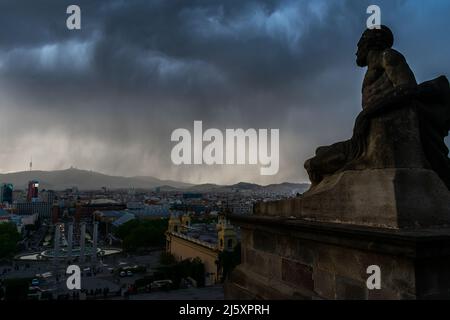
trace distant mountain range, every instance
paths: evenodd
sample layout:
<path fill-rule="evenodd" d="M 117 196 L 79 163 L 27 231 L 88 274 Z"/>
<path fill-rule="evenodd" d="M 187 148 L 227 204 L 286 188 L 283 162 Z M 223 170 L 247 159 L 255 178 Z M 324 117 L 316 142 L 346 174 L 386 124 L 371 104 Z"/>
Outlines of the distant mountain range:
<path fill-rule="evenodd" d="M 233 185 L 227 185 L 205 184 L 196 185 L 186 188 L 188 190 L 194 192 L 203 192 L 212 191 L 221 192 L 244 191 L 263 191 L 277 193 L 279 194 L 284 193 L 289 193 L 296 192 L 302 193 L 306 191 L 310 186 L 310 184 L 304 183 L 288 183 L 288 182 L 277 184 L 271 184 L 266 186 L 262 186 L 257 184 L 241 182 Z"/>
<path fill-rule="evenodd" d="M 38 180 L 40 184 L 40 189 L 44 189 L 63 190 L 69 188 L 76 187 L 80 190 L 98 190 L 104 187 L 111 189 L 126 189 L 130 188 L 141 189 L 153 189 L 158 187 L 163 191 L 181 190 L 195 192 L 202 192 L 211 191 L 222 192 L 242 190 L 250 190 L 254 191 L 261 190 L 280 193 L 303 192 L 309 187 L 309 184 L 283 183 L 264 186 L 256 184 L 242 182 L 232 185 L 203 184 L 197 185 L 169 180 L 163 180 L 152 177 L 145 176 L 125 177 L 108 175 L 92 171 L 71 168 L 66 170 L 44 171 L 28 171 L 0 174 L 0 183 L 12 183 L 16 189 L 25 189 L 29 180 Z"/>

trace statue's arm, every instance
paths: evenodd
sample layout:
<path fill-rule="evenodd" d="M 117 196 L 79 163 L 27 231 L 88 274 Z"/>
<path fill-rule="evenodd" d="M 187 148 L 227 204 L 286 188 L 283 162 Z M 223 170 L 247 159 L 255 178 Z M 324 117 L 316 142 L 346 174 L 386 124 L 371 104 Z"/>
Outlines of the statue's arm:
<path fill-rule="evenodd" d="M 388 77 L 396 89 L 411 88 L 415 87 L 417 84 L 415 77 L 412 71 L 409 67 L 403 55 L 396 51 L 392 49 L 388 49 L 383 52 L 382 60 L 382 64 Z"/>

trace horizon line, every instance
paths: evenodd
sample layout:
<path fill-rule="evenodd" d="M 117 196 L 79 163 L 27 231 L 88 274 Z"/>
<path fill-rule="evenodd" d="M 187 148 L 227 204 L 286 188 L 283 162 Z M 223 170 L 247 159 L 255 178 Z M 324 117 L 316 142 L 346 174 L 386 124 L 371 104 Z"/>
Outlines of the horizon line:
<path fill-rule="evenodd" d="M 253 184 L 261 186 L 278 185 L 285 183 L 300 184 L 311 184 L 310 181 L 302 181 L 298 182 L 286 181 L 275 183 L 261 184 L 253 182 L 245 181 L 238 181 L 234 183 L 229 184 L 225 184 L 214 182 L 206 182 L 196 183 L 170 179 L 162 178 L 157 177 L 153 175 L 137 175 L 131 176 L 115 175 L 102 172 L 90 169 L 82 169 L 72 166 L 68 168 L 64 169 L 42 170 L 26 170 L 18 171 L 0 172 L 0 175 L 14 174 L 19 173 L 46 172 L 66 171 L 70 170 L 74 170 L 91 172 L 104 175 L 106 176 L 124 178 L 137 178 L 141 177 L 157 179 L 161 181 L 168 181 L 198 186 L 201 185 L 205 185 L 210 184 L 222 186 L 232 186 L 240 183 L 244 183 Z"/>

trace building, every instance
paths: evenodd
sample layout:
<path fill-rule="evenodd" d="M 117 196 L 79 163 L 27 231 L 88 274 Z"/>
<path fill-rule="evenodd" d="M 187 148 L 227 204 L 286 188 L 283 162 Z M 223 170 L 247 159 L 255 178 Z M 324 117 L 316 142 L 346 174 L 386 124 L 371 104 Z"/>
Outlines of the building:
<path fill-rule="evenodd" d="M 102 210 L 98 210 L 93 213 L 95 220 L 103 223 L 107 223 L 111 224 L 112 223 L 121 217 L 125 214 L 125 210 L 106 210 L 100 211 Z"/>
<path fill-rule="evenodd" d="M 31 215 L 27 216 L 22 216 L 10 213 L 0 208 L 0 223 L 11 223 L 15 224 L 16 227 L 18 232 L 21 233 L 26 225 L 31 225 L 35 224 L 38 218 L 38 215 L 36 214 Z"/>
<path fill-rule="evenodd" d="M 94 219 L 100 223 L 100 227 L 103 232 L 108 235 L 111 229 L 119 227 L 124 224 L 132 220 L 136 219 L 136 215 L 131 212 L 133 211 L 125 210 L 110 210 L 98 211 L 100 210 L 93 212 Z"/>
<path fill-rule="evenodd" d="M 172 254 L 178 261 L 189 259 L 200 258 L 204 265 L 205 269 L 205 285 L 213 285 L 221 281 L 222 271 L 219 264 L 219 256 L 222 251 L 233 251 L 238 242 L 238 236 L 236 231 L 223 216 L 219 216 L 218 224 L 208 224 L 204 223 L 192 224 L 189 214 L 179 215 L 174 214 L 170 217 L 166 234 L 166 251 Z"/>
<path fill-rule="evenodd" d="M 46 202 L 53 204 L 57 198 L 56 195 L 55 191 L 53 190 L 47 190 L 46 193 L 46 199 L 45 197 Z"/>
<path fill-rule="evenodd" d="M 3 183 L 0 189 L 0 203 L 2 204 L 6 203 L 8 204 L 12 204 L 13 198 L 13 185 L 9 183 Z"/>
<path fill-rule="evenodd" d="M 189 192 L 187 193 L 183 193 L 183 199 L 202 199 L 203 195 L 202 193 L 197 193 Z"/>
<path fill-rule="evenodd" d="M 169 205 L 165 204 L 155 204 L 147 205 L 149 204 L 144 204 L 140 207 L 136 206 L 131 206 L 133 207 L 128 206 L 128 208 L 127 212 L 134 214 L 134 215 L 140 219 L 151 219 L 168 218 L 170 215 L 170 210 Z"/>
<path fill-rule="evenodd" d="M 135 215 L 131 213 L 127 212 L 126 211 L 123 215 L 114 221 L 112 222 L 112 226 L 117 228 L 128 222 L 133 220 L 136 219 Z"/>
<path fill-rule="evenodd" d="M 52 217 L 52 223 L 55 224 L 59 222 L 61 209 L 58 205 L 52 205 L 51 213 Z M 50 204 L 53 204 L 49 202 L 47 202 Z"/>
<path fill-rule="evenodd" d="M 28 185 L 27 196 L 27 202 L 34 202 L 38 201 L 38 194 L 39 182 L 35 180 L 31 180 L 33 181 L 29 181 Z"/>
<path fill-rule="evenodd" d="M 243 201 L 245 200 L 240 199 L 236 201 L 232 201 L 231 203 L 227 204 L 229 210 L 234 214 L 252 214 L 254 205 L 253 201 L 249 200 Z"/>
<path fill-rule="evenodd" d="M 37 214 L 39 218 L 51 218 L 52 216 L 52 209 L 53 205 L 49 203 L 45 202 L 18 202 L 14 204 L 13 205 L 13 211 L 18 215 L 30 215 Z"/>
<path fill-rule="evenodd" d="M 76 203 L 75 213 L 75 217 L 77 221 L 79 221 L 84 218 L 92 218 L 94 211 L 120 211 L 126 209 L 126 205 L 122 203 L 119 203 L 113 200 L 107 199 L 95 199 L 97 200 L 92 200 L 88 203 L 83 204 L 81 203 Z"/>

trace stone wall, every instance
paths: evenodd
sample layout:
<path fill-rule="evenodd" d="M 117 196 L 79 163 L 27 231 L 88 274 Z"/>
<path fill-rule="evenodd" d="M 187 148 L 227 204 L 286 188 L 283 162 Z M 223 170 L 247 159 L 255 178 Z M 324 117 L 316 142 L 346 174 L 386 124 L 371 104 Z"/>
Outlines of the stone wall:
<path fill-rule="evenodd" d="M 293 217 L 317 221 L 345 223 L 387 228 L 411 228 L 437 226 L 450 226 L 450 194 L 447 188 L 434 171 L 426 169 L 372 169 L 370 170 L 351 170 L 340 173 L 326 179 L 312 191 L 308 191 L 303 196 L 286 200 L 256 203 L 254 213 L 257 215 L 270 216 Z"/>
<path fill-rule="evenodd" d="M 193 259 L 197 257 L 201 259 L 205 267 L 205 273 L 212 274 L 205 278 L 205 285 L 214 285 L 219 281 L 221 276 L 218 272 L 217 263 L 219 253 L 217 249 L 213 249 L 209 247 L 204 246 L 196 242 L 187 240 L 170 233 L 166 234 L 167 247 L 167 251 L 174 255 L 179 261 L 186 259 L 191 258 Z"/>
<path fill-rule="evenodd" d="M 235 299 L 406 299 L 446 298 L 450 297 L 450 238 L 448 230 L 408 231 L 378 229 L 345 225 L 316 223 L 278 218 L 254 217 L 234 217 L 232 222 L 241 225 L 242 241 L 242 263 L 234 272 L 225 286 L 226 298 Z M 378 265 L 381 270 L 381 290 L 371 290 L 367 288 L 366 281 L 369 276 L 366 272 L 369 265 Z"/>

